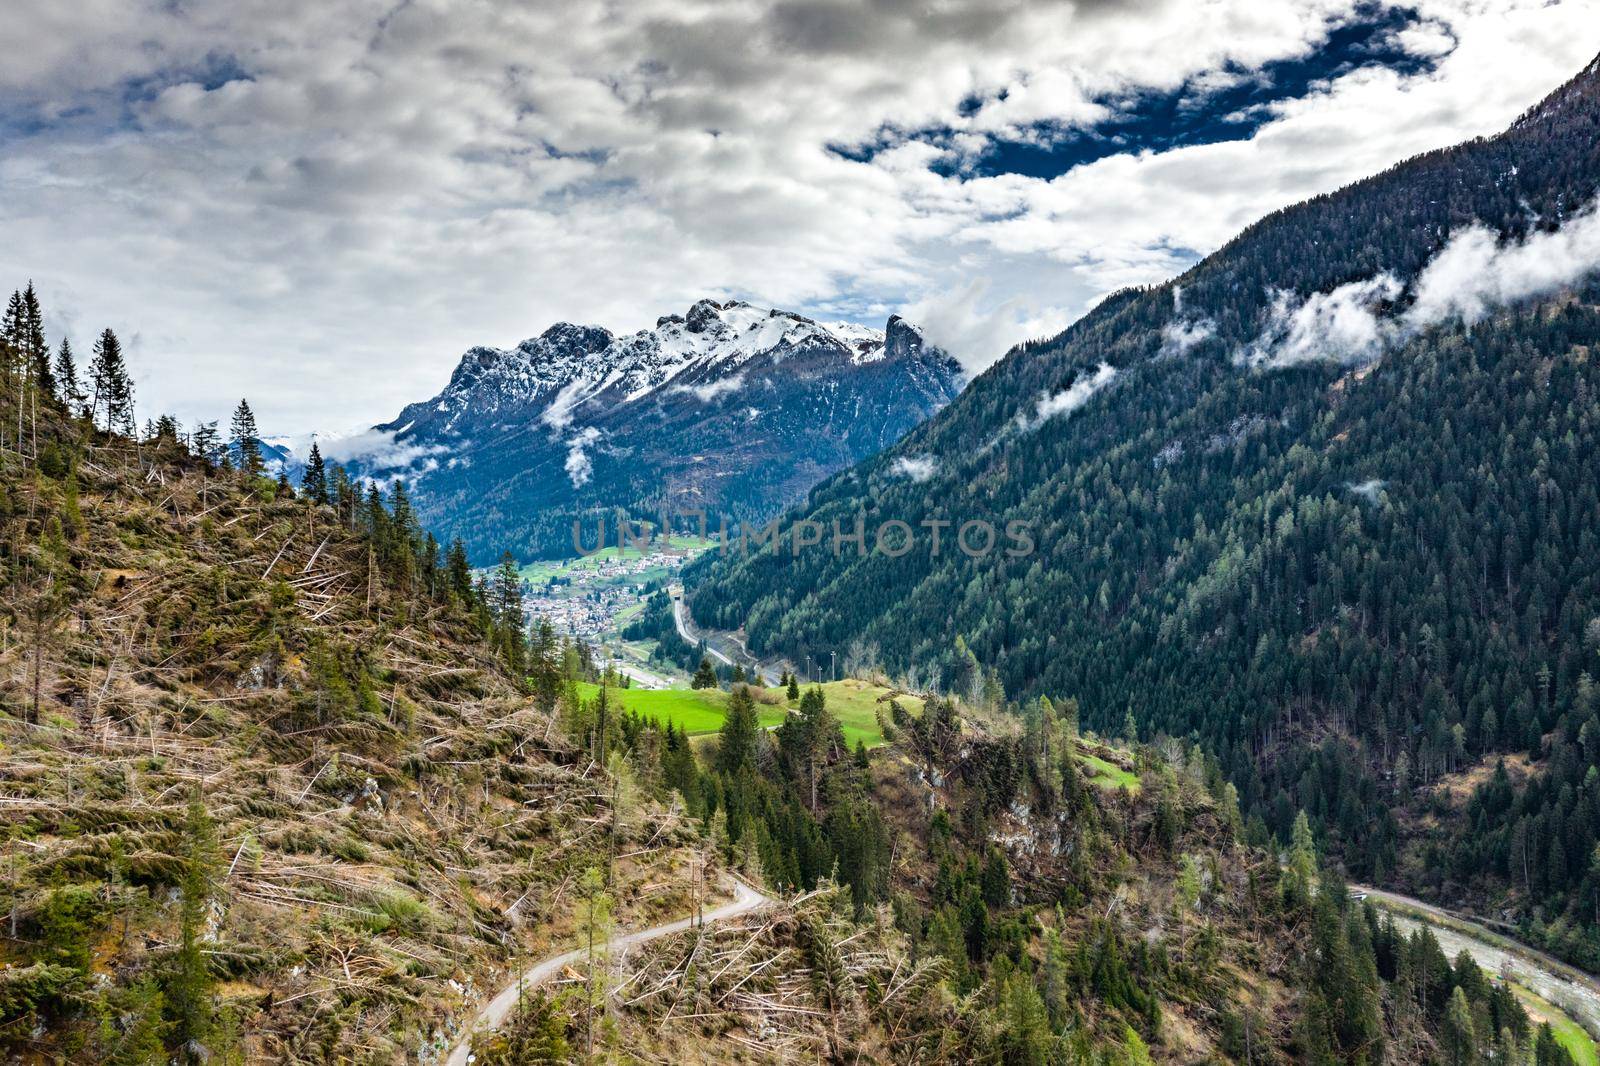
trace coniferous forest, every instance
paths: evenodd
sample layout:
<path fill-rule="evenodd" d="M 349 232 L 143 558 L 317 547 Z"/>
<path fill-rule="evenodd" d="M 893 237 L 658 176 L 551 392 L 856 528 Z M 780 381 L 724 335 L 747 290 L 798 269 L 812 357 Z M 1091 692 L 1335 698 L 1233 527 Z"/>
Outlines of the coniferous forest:
<path fill-rule="evenodd" d="M 1508 914 L 1533 939 L 1586 966 L 1600 965 L 1595 852 L 1595 678 L 1600 668 L 1600 590 L 1593 565 L 1600 509 L 1596 493 L 1600 300 L 1594 282 L 1497 310 L 1479 322 L 1445 322 L 1395 344 L 1375 363 L 1249 367 L 1238 360 L 1271 318 L 1275 292 L 1311 294 L 1382 273 L 1413 278 L 1460 226 L 1487 225 L 1509 242 L 1584 211 L 1599 167 L 1600 83 L 1592 67 L 1500 135 L 1417 158 L 1369 180 L 1268 217 L 1171 284 L 1117 294 L 1059 337 L 1021 347 L 975 382 L 956 404 L 859 472 L 825 481 L 795 516 L 849 527 L 858 513 L 906 521 L 1029 520 L 1040 550 L 1024 558 L 915 550 L 897 558 L 783 551 L 704 561 L 690 578 L 696 618 L 713 627 L 747 626 L 754 649 L 797 655 L 828 646 L 869 645 L 890 667 L 956 690 L 1077 696 L 1087 722 L 1106 730 L 1132 716 L 1142 735 L 1193 736 L 1221 761 L 1248 815 L 1283 840 L 1301 809 L 1351 877 L 1423 888 L 1440 901 Z M 1021 434 L 1012 419 L 1036 394 L 1069 384 L 1102 362 L 1118 374 L 1082 411 Z M 1459 810 L 1436 793 L 1442 779 L 1476 767 L 1482 791 Z M 935 456 L 941 467 L 929 483 L 894 477 L 898 456 Z M 1494 769 L 1502 758 L 1533 766 L 1522 789 Z M 1198 339 L 1177 353 L 1171 339 L 1179 326 Z M 1408 827 L 1443 820 L 1443 834 Z"/>

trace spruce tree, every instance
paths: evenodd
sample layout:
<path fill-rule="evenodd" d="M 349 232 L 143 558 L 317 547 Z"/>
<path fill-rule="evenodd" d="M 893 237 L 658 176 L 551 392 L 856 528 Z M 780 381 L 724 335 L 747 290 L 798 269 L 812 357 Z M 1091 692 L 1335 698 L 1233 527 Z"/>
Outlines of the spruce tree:
<path fill-rule="evenodd" d="M 460 538 L 455 538 L 446 552 L 446 578 L 449 589 L 464 603 L 470 602 L 472 595 L 472 573 L 464 546 Z"/>
<path fill-rule="evenodd" d="M 718 683 L 716 675 L 711 663 L 709 657 L 703 656 L 697 669 L 691 680 L 691 687 L 695 689 L 705 689 L 717 687 Z"/>
<path fill-rule="evenodd" d="M 81 413 L 85 397 L 79 379 L 74 355 L 69 340 L 64 337 L 56 354 L 53 371 L 58 398 L 69 413 L 75 416 Z"/>
<path fill-rule="evenodd" d="M 220 436 L 216 421 L 214 421 L 197 423 L 190 437 L 190 447 L 193 454 L 208 464 L 216 464 L 219 458 Z"/>
<path fill-rule="evenodd" d="M 755 761 L 761 731 L 753 698 L 747 686 L 737 685 L 733 690 L 728 706 L 727 716 L 720 730 L 720 744 L 717 757 L 717 768 L 726 774 L 735 774 L 742 767 Z"/>
<path fill-rule="evenodd" d="M 122 432 L 131 436 L 135 430 L 132 383 L 127 371 L 119 341 L 113 330 L 106 328 L 101 334 L 96 343 L 90 369 L 92 395 L 90 409 L 90 420 L 96 420 L 103 403 L 106 414 L 105 428 L 111 432 Z"/>
<path fill-rule="evenodd" d="M 325 505 L 330 503 L 328 478 L 325 463 L 317 443 L 313 441 L 302 479 L 302 488 L 306 497 L 316 504 Z"/>
<path fill-rule="evenodd" d="M 180 887 L 180 943 L 166 991 L 166 998 L 172 1014 L 174 1036 L 181 1050 L 180 1061 L 205 1062 L 213 1051 L 208 1046 L 214 1026 L 211 977 L 206 953 L 201 942 L 211 890 L 211 880 L 215 863 L 215 830 L 197 785 L 191 797 L 183 835 L 183 872 Z"/>
<path fill-rule="evenodd" d="M 22 339 L 21 353 L 27 364 L 26 371 L 41 394 L 50 398 L 57 397 L 56 386 L 50 360 L 50 351 L 44 335 L 42 311 L 31 279 L 22 296 L 24 319 L 24 335 Z"/>
<path fill-rule="evenodd" d="M 232 415 L 232 447 L 237 454 L 240 470 L 251 477 L 261 476 L 265 468 L 255 416 L 246 399 L 242 399 Z"/>
<path fill-rule="evenodd" d="M 514 556 L 507 550 L 503 555 L 495 573 L 492 597 L 492 604 L 496 623 L 502 627 L 521 631 L 523 616 L 523 598 L 520 577 Z"/>

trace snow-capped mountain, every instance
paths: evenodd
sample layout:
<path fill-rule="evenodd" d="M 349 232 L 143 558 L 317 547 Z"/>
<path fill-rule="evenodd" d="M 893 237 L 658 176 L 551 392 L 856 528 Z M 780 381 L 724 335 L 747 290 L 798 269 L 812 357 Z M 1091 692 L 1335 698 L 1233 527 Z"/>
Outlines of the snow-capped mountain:
<path fill-rule="evenodd" d="M 708 299 L 697 302 L 686 314 L 661 316 L 655 328 L 619 338 L 602 327 L 559 323 L 509 350 L 475 346 L 464 354 L 445 389 L 433 399 L 407 407 L 388 428 L 401 433 L 423 428 L 447 435 L 505 412 L 521 418 L 533 407 L 542 407 L 545 424 L 559 428 L 581 418 L 666 392 L 692 393 L 702 399 L 737 390 L 736 378 L 753 361 L 776 366 L 791 357 L 836 361 L 840 367 L 857 366 L 886 358 L 886 334 L 907 334 L 920 344 L 920 333 L 895 318 L 881 331 L 851 323 L 823 324 L 786 311 L 761 309 L 736 300 L 723 304 Z"/>
<path fill-rule="evenodd" d="M 600 327 L 559 323 L 512 348 L 473 347 L 463 355 L 442 392 L 406 407 L 395 419 L 330 450 L 358 471 L 378 478 L 403 477 L 412 483 L 422 516 L 440 537 L 461 536 L 479 561 L 509 548 L 522 556 L 571 555 L 573 519 L 618 507 L 643 516 L 660 507 L 706 508 L 713 522 L 761 519 L 794 501 L 822 477 L 888 445 L 950 401 L 961 387 L 960 367 L 909 323 L 892 316 L 881 331 L 852 323 L 821 323 L 790 312 L 705 299 L 632 335 L 618 336 Z"/>

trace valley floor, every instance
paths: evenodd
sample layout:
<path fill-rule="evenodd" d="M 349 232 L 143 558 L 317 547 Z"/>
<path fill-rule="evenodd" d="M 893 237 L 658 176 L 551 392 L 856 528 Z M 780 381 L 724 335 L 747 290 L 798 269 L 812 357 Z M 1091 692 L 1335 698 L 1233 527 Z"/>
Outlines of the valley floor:
<path fill-rule="evenodd" d="M 1364 895 L 1408 934 L 1425 924 L 1451 959 L 1466 951 L 1486 973 L 1496 974 L 1514 985 L 1531 1013 L 1546 1017 L 1579 1066 L 1600 1062 L 1594 1039 L 1600 1035 L 1600 980 L 1546 954 L 1437 907 L 1411 897 L 1379 889 L 1352 885 L 1351 892 Z"/>

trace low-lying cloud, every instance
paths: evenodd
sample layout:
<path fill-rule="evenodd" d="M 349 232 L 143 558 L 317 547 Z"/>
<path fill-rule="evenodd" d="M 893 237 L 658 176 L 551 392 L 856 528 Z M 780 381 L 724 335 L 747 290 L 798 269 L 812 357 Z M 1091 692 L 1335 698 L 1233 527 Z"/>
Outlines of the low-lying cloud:
<path fill-rule="evenodd" d="M 926 482 L 935 476 L 939 468 L 937 459 L 930 456 L 901 456 L 896 458 L 891 467 L 890 473 L 895 476 L 904 477 L 916 483 Z"/>
<path fill-rule="evenodd" d="M 1215 334 L 1216 326 L 1215 321 L 1208 317 L 1196 319 L 1177 318 L 1167 324 L 1162 331 L 1162 343 L 1159 354 L 1164 359 L 1183 355 Z"/>
<path fill-rule="evenodd" d="M 1371 503 L 1375 504 L 1379 502 L 1379 494 L 1386 487 L 1386 483 L 1383 479 L 1371 478 L 1358 483 L 1349 483 L 1345 486 L 1351 493 Z"/>
<path fill-rule="evenodd" d="M 1267 327 L 1242 356 L 1245 362 L 1277 369 L 1309 362 L 1330 361 L 1348 365 L 1366 363 L 1379 356 L 1393 329 L 1380 315 L 1381 309 L 1400 297 L 1405 287 L 1393 275 L 1386 273 L 1376 277 L 1342 285 L 1326 293 L 1316 293 L 1303 300 L 1283 291 L 1276 294 Z"/>
<path fill-rule="evenodd" d="M 398 440 L 398 431 L 374 428 L 343 436 L 316 436 L 318 449 L 327 462 L 341 464 L 356 464 L 372 475 L 391 472 L 400 473 L 416 468 L 424 471 L 438 466 L 436 457 L 450 450 L 446 446 Z M 303 459 L 308 452 L 311 438 L 306 437 L 303 444 L 297 440 L 289 446 L 296 456 Z"/>
<path fill-rule="evenodd" d="M 1069 416 L 1112 381 L 1117 376 L 1117 369 L 1106 363 L 1101 363 L 1093 374 L 1080 378 L 1067 388 L 1052 394 L 1041 394 L 1036 403 L 1032 416 L 1021 412 L 1017 417 L 1017 423 L 1022 432 L 1030 432 L 1052 418 Z"/>
<path fill-rule="evenodd" d="M 593 472 L 593 465 L 586 449 L 600 438 L 600 432 L 593 427 L 586 427 L 568 442 L 568 452 L 564 467 L 573 488 L 580 488 L 591 480 Z"/>
<path fill-rule="evenodd" d="M 1370 362 L 1426 329 L 1457 318 L 1471 326 L 1495 309 L 1576 284 L 1600 270 L 1600 204 L 1598 200 L 1556 230 L 1534 233 L 1520 240 L 1503 241 L 1491 230 L 1477 223 L 1454 234 L 1408 287 L 1389 272 L 1302 299 L 1287 293 L 1277 293 L 1264 331 L 1235 357 L 1240 363 L 1273 369 L 1315 362 L 1333 362 L 1350 365 Z M 1412 297 L 1409 306 L 1397 310 L 1408 291 Z"/>
<path fill-rule="evenodd" d="M 744 375 L 740 373 L 700 385 L 691 385 L 683 384 L 675 386 L 668 391 L 675 393 L 691 394 L 703 403 L 708 403 L 721 396 L 740 391 L 744 386 Z"/>
<path fill-rule="evenodd" d="M 1424 326 L 1457 316 L 1470 325 L 1480 320 L 1494 308 L 1572 285 L 1600 268 L 1600 200 L 1553 232 L 1538 232 L 1519 242 L 1501 243 L 1494 231 L 1475 225 L 1457 234 L 1430 262 L 1415 285 L 1416 300 L 1406 316 L 1413 326 Z"/>

